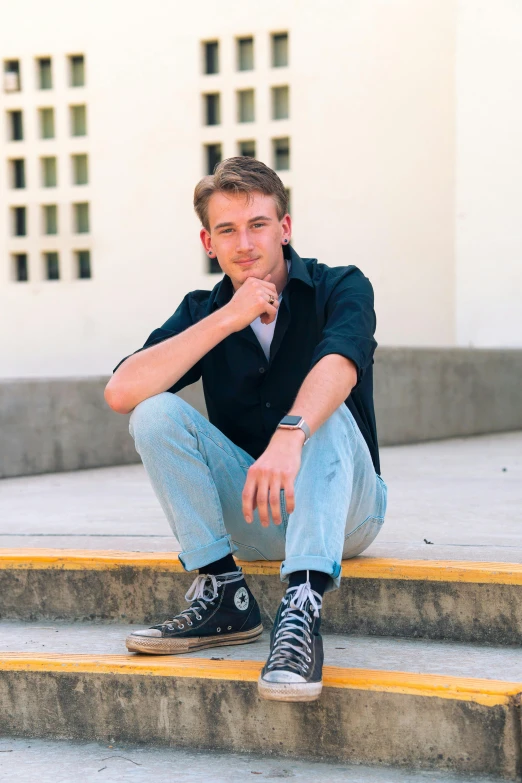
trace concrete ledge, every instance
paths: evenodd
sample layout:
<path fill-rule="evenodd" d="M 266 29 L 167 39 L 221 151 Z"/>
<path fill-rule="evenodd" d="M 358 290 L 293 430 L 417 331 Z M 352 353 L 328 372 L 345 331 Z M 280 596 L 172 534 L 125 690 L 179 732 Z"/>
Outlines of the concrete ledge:
<path fill-rule="evenodd" d="M 375 400 L 380 444 L 389 445 L 522 429 L 522 409 L 520 393 L 522 386 L 522 350 L 429 349 L 379 348 L 375 362 Z M 131 463 L 140 461 L 128 432 L 128 417 L 114 413 L 105 403 L 103 393 L 108 377 L 98 378 L 33 379 L 0 381 L 0 431 L 2 435 L 0 454 L 0 477 L 15 476 Z M 201 382 L 180 391 L 180 396 L 206 416 L 206 411 Z"/>
<path fill-rule="evenodd" d="M 358 557 L 344 562 L 341 589 L 326 596 L 323 629 L 327 633 L 447 640 L 501 645 L 522 644 L 522 566 L 518 564 L 399 560 Z M 0 550 L 0 618 L 16 620 L 95 620 L 154 624 L 186 606 L 184 596 L 194 576 L 182 569 L 175 553 L 128 553 L 51 550 Z M 279 562 L 241 563 L 250 586 L 259 602 L 265 627 L 270 627 L 283 592 L 279 576 Z"/>
<path fill-rule="evenodd" d="M 313 758 L 498 775 L 511 780 L 519 779 L 521 763 L 519 700 L 522 684 L 420 674 L 325 667 L 325 686 L 320 701 L 310 704 L 287 704 L 260 701 L 255 682 L 262 664 L 254 661 L 226 662 L 193 659 L 161 660 L 147 656 L 42 655 L 6 653 L 0 664 L 0 733 L 8 735 L 143 742 L 181 747 L 260 752 L 300 758 Z"/>

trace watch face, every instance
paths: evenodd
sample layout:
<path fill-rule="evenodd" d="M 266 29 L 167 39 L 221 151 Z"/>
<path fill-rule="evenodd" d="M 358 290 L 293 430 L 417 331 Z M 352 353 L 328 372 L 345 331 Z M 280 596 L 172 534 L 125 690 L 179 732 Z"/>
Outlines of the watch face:
<path fill-rule="evenodd" d="M 291 425 L 297 425 L 301 420 L 301 416 L 293 415 L 287 415 L 282 419 L 281 423 Z"/>

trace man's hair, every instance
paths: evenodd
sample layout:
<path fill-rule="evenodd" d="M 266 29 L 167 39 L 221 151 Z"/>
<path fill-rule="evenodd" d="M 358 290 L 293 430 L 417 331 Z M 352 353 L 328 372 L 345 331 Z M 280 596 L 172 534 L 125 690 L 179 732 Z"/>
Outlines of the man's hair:
<path fill-rule="evenodd" d="M 244 194 L 249 201 L 255 191 L 274 197 L 278 219 L 281 220 L 288 211 L 288 195 L 281 180 L 275 172 L 263 163 L 251 157 L 242 156 L 225 159 L 216 166 L 213 174 L 203 177 L 196 186 L 194 193 L 194 208 L 203 226 L 209 231 L 208 206 L 210 198 L 214 193 L 219 192 L 236 194 Z"/>

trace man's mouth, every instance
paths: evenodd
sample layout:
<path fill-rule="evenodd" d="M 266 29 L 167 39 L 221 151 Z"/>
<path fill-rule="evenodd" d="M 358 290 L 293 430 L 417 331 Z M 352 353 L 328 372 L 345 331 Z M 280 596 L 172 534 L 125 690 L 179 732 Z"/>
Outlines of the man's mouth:
<path fill-rule="evenodd" d="M 246 266 L 250 265 L 254 263 L 259 259 L 257 258 L 253 258 L 249 259 L 245 259 L 235 262 L 241 266 Z"/>

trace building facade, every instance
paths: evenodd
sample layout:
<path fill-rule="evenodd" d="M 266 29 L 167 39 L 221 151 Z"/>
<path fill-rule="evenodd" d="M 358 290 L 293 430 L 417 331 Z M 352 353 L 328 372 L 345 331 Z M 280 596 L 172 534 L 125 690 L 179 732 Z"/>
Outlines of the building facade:
<path fill-rule="evenodd" d="M 371 280 L 375 290 L 380 345 L 522 347 L 522 173 L 520 88 L 522 79 L 522 4 L 517 0 L 399 0 L 267 1 L 261 7 L 249 2 L 200 0 L 191 7 L 175 3 L 114 1 L 81 7 L 63 0 L 22 0 L 2 8 L 0 112 L 0 378 L 105 375 L 173 313 L 187 290 L 212 288 L 222 277 L 202 251 L 192 197 L 194 185 L 219 159 L 239 154 L 254 155 L 277 170 L 289 191 L 296 252 L 331 265 L 357 264 Z"/>

